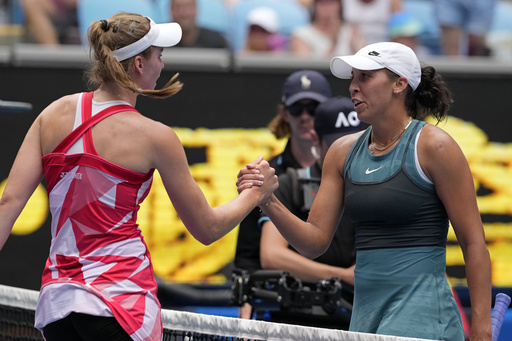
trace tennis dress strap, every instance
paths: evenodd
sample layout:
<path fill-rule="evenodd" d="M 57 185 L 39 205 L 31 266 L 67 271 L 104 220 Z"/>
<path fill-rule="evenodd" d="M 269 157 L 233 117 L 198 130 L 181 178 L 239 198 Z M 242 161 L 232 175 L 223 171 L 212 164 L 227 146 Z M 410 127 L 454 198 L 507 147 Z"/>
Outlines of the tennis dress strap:
<path fill-rule="evenodd" d="M 84 143 L 85 152 L 90 153 L 97 154 L 94 149 L 92 142 L 92 135 L 90 128 L 105 118 L 114 114 L 125 111 L 133 111 L 138 112 L 136 109 L 129 105 L 117 105 L 109 107 L 101 111 L 97 115 L 91 116 L 93 92 L 88 92 L 83 94 L 82 99 L 82 111 L 83 123 L 74 130 L 54 149 L 53 153 L 64 153 L 84 134 L 86 143 Z"/>

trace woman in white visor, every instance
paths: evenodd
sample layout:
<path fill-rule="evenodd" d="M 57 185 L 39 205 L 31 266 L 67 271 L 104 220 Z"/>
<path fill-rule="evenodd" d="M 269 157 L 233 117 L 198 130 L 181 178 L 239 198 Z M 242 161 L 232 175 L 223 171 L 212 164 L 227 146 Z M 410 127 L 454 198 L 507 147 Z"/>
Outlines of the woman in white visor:
<path fill-rule="evenodd" d="M 0 248 L 4 245 L 16 219 L 41 180 L 46 177 L 52 220 L 51 229 L 52 239 L 50 251 L 42 277 L 42 282 L 34 325 L 41 330 L 46 340 L 161 340 L 163 331 L 157 289 L 149 252 L 137 222 L 137 211 L 150 190 L 154 169 L 158 170 L 176 211 L 192 235 L 202 243 L 209 244 L 228 233 L 259 203 L 267 201 L 269 194 L 278 186 L 274 170 L 267 165 L 256 180 L 263 185 L 243 193 L 227 204 L 212 208 L 191 175 L 185 153 L 180 141 L 171 128 L 142 115 L 134 108 L 139 94 L 161 99 L 178 93 L 182 86 L 175 76 L 161 89 L 154 90 L 163 66 L 161 58 L 163 48 L 177 44 L 181 37 L 181 28 L 177 23 L 156 24 L 149 18 L 129 13 L 119 13 L 106 20 L 95 21 L 89 26 L 88 37 L 94 61 L 87 75 L 94 91 L 67 95 L 53 102 L 38 116 L 27 134 L 14 163 L 0 202 Z"/>

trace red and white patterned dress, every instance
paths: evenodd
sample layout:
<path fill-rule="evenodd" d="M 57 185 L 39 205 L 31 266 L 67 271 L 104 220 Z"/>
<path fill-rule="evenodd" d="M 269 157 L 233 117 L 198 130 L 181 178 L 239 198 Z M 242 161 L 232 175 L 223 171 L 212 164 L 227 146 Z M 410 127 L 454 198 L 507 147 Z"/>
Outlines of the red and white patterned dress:
<path fill-rule="evenodd" d="M 136 221 L 139 205 L 149 193 L 154 169 L 144 174 L 121 167 L 100 157 L 95 150 L 92 139 L 91 127 L 104 118 L 120 111 L 137 111 L 125 102 L 96 103 L 92 99 L 92 92 L 81 94 L 78 107 L 74 130 L 52 153 L 42 156 L 52 217 L 51 231 L 52 237 L 50 252 L 42 277 L 42 285 L 36 315 L 36 327 L 41 329 L 48 324 L 75 312 L 101 316 L 113 316 L 134 340 L 162 340 L 161 306 L 157 298 L 157 286 L 148 249 Z"/>

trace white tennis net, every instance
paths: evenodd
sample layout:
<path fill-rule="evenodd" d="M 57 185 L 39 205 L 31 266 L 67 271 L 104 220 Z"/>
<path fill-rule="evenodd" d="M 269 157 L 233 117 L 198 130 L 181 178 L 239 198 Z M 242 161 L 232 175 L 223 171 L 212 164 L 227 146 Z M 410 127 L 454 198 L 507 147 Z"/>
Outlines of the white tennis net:
<path fill-rule="evenodd" d="M 195 340 L 200 341 L 233 340 L 298 341 L 426 341 L 421 339 L 358 333 L 339 330 L 318 328 L 253 320 L 248 320 L 180 311 L 163 309 L 162 315 L 164 330 L 163 340 L 190 341 Z M 38 295 L 37 291 L 0 285 L 0 340 L 25 341 L 44 340 L 39 332 L 33 327 L 35 310 Z"/>

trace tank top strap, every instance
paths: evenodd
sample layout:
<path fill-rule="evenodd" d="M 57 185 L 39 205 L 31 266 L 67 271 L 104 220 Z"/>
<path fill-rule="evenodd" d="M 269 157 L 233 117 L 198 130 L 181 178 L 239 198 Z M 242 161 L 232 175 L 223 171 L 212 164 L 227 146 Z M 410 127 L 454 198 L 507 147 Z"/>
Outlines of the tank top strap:
<path fill-rule="evenodd" d="M 93 92 L 88 92 L 83 94 L 82 99 L 82 115 L 83 123 L 75 129 L 54 149 L 53 153 L 65 153 L 82 135 L 85 137 L 84 142 L 84 151 L 87 153 L 97 154 L 92 143 L 92 136 L 90 128 L 105 118 L 114 114 L 124 111 L 133 111 L 138 112 L 136 109 L 129 105 L 117 105 L 107 108 L 92 116 L 91 112 L 92 108 L 92 102 Z"/>
<path fill-rule="evenodd" d="M 415 120 L 411 122 L 412 126 L 408 132 L 405 133 L 409 135 L 407 138 L 407 143 L 405 144 L 405 148 L 402 159 L 402 168 L 404 168 L 405 167 L 406 157 L 408 153 L 409 148 L 411 147 L 411 141 L 416 135 L 418 128 L 422 126 L 421 121 Z M 412 144 L 413 148 L 415 144 Z"/>
<path fill-rule="evenodd" d="M 344 177 L 346 177 L 347 173 L 350 168 L 352 162 L 359 150 L 365 143 L 368 139 L 368 137 L 371 132 L 371 126 L 365 130 L 365 131 L 356 141 L 349 152 L 349 154 L 345 163 L 344 170 Z"/>
<path fill-rule="evenodd" d="M 81 110 L 82 122 L 89 122 L 93 116 L 92 113 L 92 102 L 93 92 L 88 92 L 83 94 L 81 104 Z M 92 133 L 90 129 L 88 129 L 82 134 L 83 140 L 83 147 L 84 153 L 88 153 L 90 154 L 97 155 L 97 153 L 92 140 Z"/>

